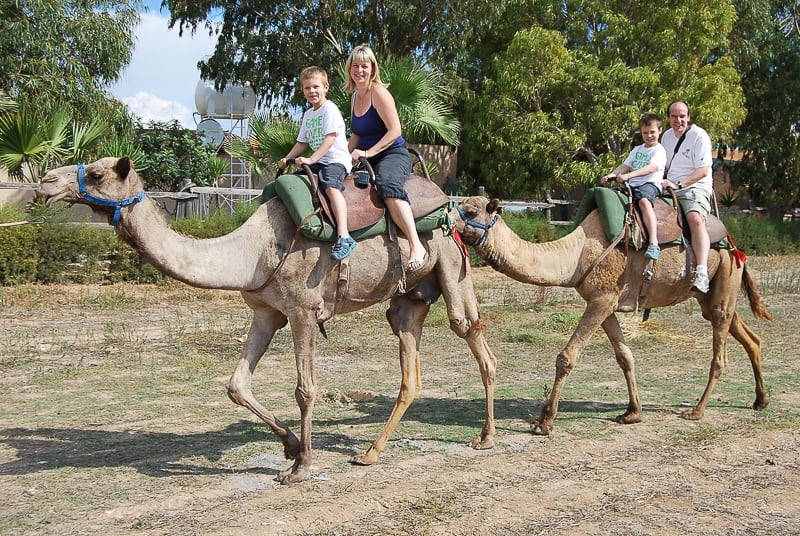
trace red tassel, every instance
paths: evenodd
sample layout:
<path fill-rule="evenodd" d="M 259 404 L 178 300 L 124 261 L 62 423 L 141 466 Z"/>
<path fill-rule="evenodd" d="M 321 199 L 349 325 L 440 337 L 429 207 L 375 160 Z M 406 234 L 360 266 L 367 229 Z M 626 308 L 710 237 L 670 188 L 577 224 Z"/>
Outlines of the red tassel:
<path fill-rule="evenodd" d="M 737 268 L 741 268 L 742 265 L 746 262 L 747 258 L 746 254 L 741 250 L 737 248 L 734 242 L 730 233 L 728 231 L 727 235 L 727 239 L 731 247 L 731 252 L 735 260 L 736 260 Z"/>
<path fill-rule="evenodd" d="M 458 246 L 466 263 L 466 273 L 469 274 L 470 272 L 470 260 L 468 250 L 461 237 L 459 232 L 455 228 L 452 231 L 452 236 L 455 242 Z"/>

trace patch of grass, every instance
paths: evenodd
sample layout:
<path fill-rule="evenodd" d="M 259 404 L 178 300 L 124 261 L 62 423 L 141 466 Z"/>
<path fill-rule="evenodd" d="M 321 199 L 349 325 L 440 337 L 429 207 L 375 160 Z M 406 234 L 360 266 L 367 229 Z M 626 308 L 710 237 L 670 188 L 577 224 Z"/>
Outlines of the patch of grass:
<path fill-rule="evenodd" d="M 416 500 L 407 502 L 408 509 L 417 516 L 421 517 L 423 522 L 428 523 L 447 518 L 457 517 L 457 512 L 453 498 L 439 491 L 435 490 L 426 489 L 424 495 Z"/>

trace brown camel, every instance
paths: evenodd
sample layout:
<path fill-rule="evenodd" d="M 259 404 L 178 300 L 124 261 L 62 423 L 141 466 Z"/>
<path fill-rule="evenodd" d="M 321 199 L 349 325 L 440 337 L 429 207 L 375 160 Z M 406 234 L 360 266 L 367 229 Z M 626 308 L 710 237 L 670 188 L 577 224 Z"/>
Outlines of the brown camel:
<path fill-rule="evenodd" d="M 468 344 L 479 365 L 486 396 L 486 415 L 482 432 L 470 444 L 477 449 L 492 449 L 495 430 L 493 407 L 496 360 L 487 343 L 474 290 L 459 243 L 440 230 L 421 235 L 430 256 L 422 269 L 403 275 L 403 260 L 408 258 L 408 243 L 404 238 L 392 243 L 385 235 L 362 240 L 346 264 L 330 259 L 331 244 L 301 237 L 291 246 L 296 228 L 281 200 L 275 197 L 259 207 L 240 228 L 221 238 L 200 240 L 180 235 L 169 228 L 155 202 L 145 195 L 142 182 L 128 158 L 107 158 L 85 166 L 65 166 L 46 173 L 39 190 L 49 204 L 59 201 L 87 204 L 96 212 L 106 214 L 120 236 L 163 273 L 195 287 L 239 290 L 254 316 L 241 357 L 227 385 L 228 397 L 263 420 L 283 443 L 285 456 L 295 463 L 277 478 L 287 484 L 304 480 L 310 477 L 312 412 L 316 396 L 314 361 L 316 331 L 335 314 L 352 312 L 389 299 L 388 321 L 400 344 L 401 385 L 394 407 L 381 433 L 366 452 L 350 460 L 357 465 L 375 464 L 403 415 L 421 389 L 419 346 L 424 320 L 432 304 L 443 294 L 452 330 Z M 251 390 L 252 375 L 277 330 L 288 323 L 293 337 L 297 371 L 296 399 L 301 413 L 300 438 L 255 399 Z"/>
<path fill-rule="evenodd" d="M 603 227 L 598 210 L 594 210 L 568 235 L 558 240 L 540 244 L 527 242 L 514 233 L 499 216 L 503 209 L 497 199 L 490 201 L 483 197 L 470 197 L 460 204 L 456 227 L 465 243 L 474 246 L 478 254 L 494 269 L 518 281 L 541 286 L 573 287 L 586 302 L 586 309 L 566 346 L 556 358 L 556 374 L 551 393 L 539 417 L 531 426 L 533 433 L 546 436 L 552 431 L 562 388 L 582 351 L 598 327 L 602 327 L 613 347 L 616 359 L 625 376 L 629 397 L 628 409 L 616 421 L 625 424 L 640 422 L 642 409 L 636 384 L 633 355 L 626 343 L 615 313 L 635 311 L 643 281 L 642 274 L 647 263 L 642 251 L 630 250 L 627 256 L 623 248 L 615 248 L 594 267 L 594 262 L 610 244 Z M 736 302 L 740 288 L 745 289 L 753 315 L 771 321 L 744 263 L 740 268 L 729 250 L 712 250 L 709 260 L 711 287 L 707 295 L 692 292 L 682 273 L 685 263 L 685 250 L 677 245 L 663 249 L 641 305 L 644 309 L 669 306 L 694 297 L 700 305 L 703 317 L 711 322 L 713 330 L 713 354 L 707 386 L 698 404 L 683 413 L 683 418 L 701 420 L 714 387 L 727 363 L 727 337 L 729 333 L 742 344 L 749 357 L 755 377 L 756 399 L 752 407 L 757 411 L 766 408 L 770 400 L 762 376 L 760 339 L 736 313 Z M 693 330 L 695 326 L 680 326 L 681 331 Z"/>

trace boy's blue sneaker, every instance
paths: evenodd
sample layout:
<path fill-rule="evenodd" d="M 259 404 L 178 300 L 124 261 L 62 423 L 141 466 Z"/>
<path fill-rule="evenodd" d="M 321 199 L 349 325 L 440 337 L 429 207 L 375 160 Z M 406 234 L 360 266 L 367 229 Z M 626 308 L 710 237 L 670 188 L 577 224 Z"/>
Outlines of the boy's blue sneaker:
<path fill-rule="evenodd" d="M 659 246 L 654 244 L 650 244 L 647 248 L 645 254 L 645 258 L 654 260 L 658 260 L 660 256 L 660 250 Z"/>
<path fill-rule="evenodd" d="M 348 257 L 355 248 L 357 244 L 355 240 L 350 237 L 339 237 L 334 245 L 331 253 L 331 257 L 336 260 L 342 260 Z"/>

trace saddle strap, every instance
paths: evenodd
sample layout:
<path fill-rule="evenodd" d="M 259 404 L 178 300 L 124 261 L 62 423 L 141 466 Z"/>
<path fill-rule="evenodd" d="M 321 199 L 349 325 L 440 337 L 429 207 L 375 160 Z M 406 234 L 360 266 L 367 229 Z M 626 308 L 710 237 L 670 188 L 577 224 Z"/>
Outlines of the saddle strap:
<path fill-rule="evenodd" d="M 595 259 L 581 276 L 575 285 L 576 288 L 581 285 L 586 278 L 608 255 L 619 243 L 628 234 L 630 223 L 626 217 L 626 222 L 623 228 L 620 232 L 607 248 Z"/>

